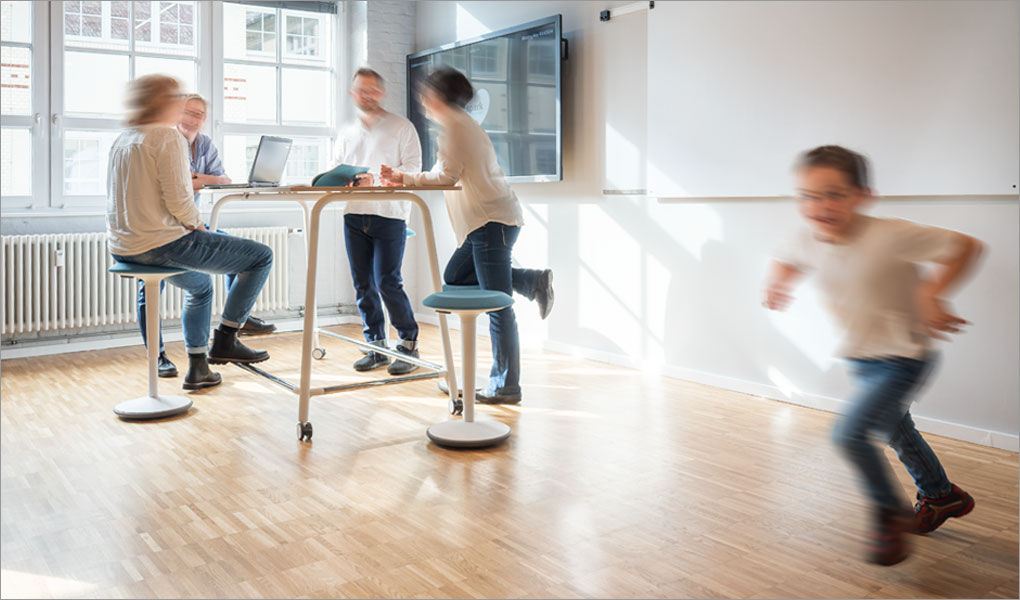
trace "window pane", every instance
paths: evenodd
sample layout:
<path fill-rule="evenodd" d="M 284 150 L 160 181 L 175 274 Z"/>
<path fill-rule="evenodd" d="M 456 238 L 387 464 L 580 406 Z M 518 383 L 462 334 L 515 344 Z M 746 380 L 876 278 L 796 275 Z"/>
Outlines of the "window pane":
<path fill-rule="evenodd" d="M 8 1 L 0 2 L 0 39 L 7 41 L 30 43 L 32 30 L 32 2 Z"/>
<path fill-rule="evenodd" d="M 230 135 L 225 135 L 221 152 L 221 156 L 226 174 L 239 183 L 247 181 L 255 154 L 260 140 L 260 136 Z"/>
<path fill-rule="evenodd" d="M 329 63 L 329 35 L 329 16 L 314 13 L 288 10 L 284 12 L 286 19 L 286 37 L 283 55 L 283 60 L 288 63 L 305 64 L 313 64 L 317 66 L 323 66 Z"/>
<path fill-rule="evenodd" d="M 136 48 L 141 51 L 165 54 L 194 56 L 196 51 L 195 38 L 193 30 L 195 12 L 194 1 L 166 2 L 160 1 L 157 6 L 157 13 L 152 16 L 149 2 L 135 2 Z M 147 5 L 144 11 L 137 10 L 141 4 Z"/>
<path fill-rule="evenodd" d="M 3 46 L 0 50 L 0 87 L 3 91 L 0 95 L 0 111 L 5 115 L 27 115 L 32 113 L 31 96 L 31 49 L 25 48 Z"/>
<path fill-rule="evenodd" d="M 231 59 L 270 61 L 276 61 L 275 32 L 275 11 L 226 2 L 222 4 L 223 14 L 223 30 L 222 34 L 225 59 Z"/>
<path fill-rule="evenodd" d="M 226 121 L 243 123 L 250 122 L 276 122 L 276 68 L 269 66 L 265 67 L 224 63 L 224 115 Z"/>
<path fill-rule="evenodd" d="M 295 138 L 293 142 L 285 171 L 281 184 L 288 185 L 310 184 L 314 176 L 326 170 L 329 165 L 330 140 L 326 138 Z"/>
<path fill-rule="evenodd" d="M 121 117 L 124 113 L 123 100 L 128 78 L 128 56 L 66 51 L 64 68 L 65 76 L 64 96 L 65 110 L 68 114 L 88 116 Z"/>
<path fill-rule="evenodd" d="M 292 69 L 284 68 L 282 72 L 282 118 L 285 123 L 302 123 L 328 125 L 330 121 L 331 90 L 330 81 L 330 72 L 325 70 Z"/>
<path fill-rule="evenodd" d="M 32 156 L 31 138 L 29 129 L 21 129 L 3 128 L 0 132 L 0 196 L 31 196 L 32 168 L 31 160 Z"/>
<path fill-rule="evenodd" d="M 128 36 L 124 34 L 124 17 L 118 14 L 124 11 L 123 2 L 64 2 L 63 6 L 64 12 L 64 46 L 73 47 L 126 50 L 128 46 Z"/>
<path fill-rule="evenodd" d="M 66 130 L 64 137 L 64 153 L 63 170 L 65 195 L 97 195 L 101 196 L 106 194 L 106 184 L 107 166 L 109 151 L 119 132 L 99 131 Z"/>
<path fill-rule="evenodd" d="M 135 77 L 158 73 L 173 76 L 181 82 L 185 91 L 197 91 L 195 62 L 190 59 L 183 59 L 140 57 L 135 57 Z"/>

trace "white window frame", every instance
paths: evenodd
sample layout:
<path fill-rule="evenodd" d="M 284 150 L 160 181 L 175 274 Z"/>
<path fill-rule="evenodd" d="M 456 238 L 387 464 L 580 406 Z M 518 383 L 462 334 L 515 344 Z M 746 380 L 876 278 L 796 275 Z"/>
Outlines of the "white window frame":
<path fill-rule="evenodd" d="M 119 131 L 124 128 L 121 119 L 65 115 L 64 102 L 64 62 L 65 50 L 79 51 L 76 47 L 64 48 L 63 5 L 58 1 L 50 4 L 50 46 L 52 57 L 49 75 L 50 87 L 50 100 L 51 143 L 49 149 L 49 209 L 100 209 L 106 206 L 106 193 L 93 195 L 64 195 L 64 166 L 65 134 L 66 130 Z M 198 92 L 208 97 L 210 89 L 202 84 L 209 79 L 203 76 L 203 70 L 209 68 L 208 61 L 203 61 L 203 36 L 195 36 L 196 51 L 194 56 L 145 51 L 136 49 L 138 41 L 134 35 L 133 2 L 129 16 L 132 31 L 127 48 L 122 50 L 90 48 L 86 47 L 79 49 L 84 52 L 122 56 L 128 56 L 128 80 L 135 79 L 135 58 L 142 57 L 184 60 L 194 60 Z M 196 1 L 194 19 L 199 30 L 207 23 L 209 3 Z M 158 39 L 160 26 L 159 10 L 150 11 L 152 39 Z M 158 9 L 158 2 L 154 2 L 151 9 Z M 104 10 L 104 23 L 109 21 Z"/>
<path fill-rule="evenodd" d="M 50 123 L 47 117 L 48 113 L 49 91 L 46 85 L 50 60 L 50 47 L 47 42 L 48 36 L 47 19 L 39 16 L 48 14 L 48 3 L 43 0 L 33 0 L 32 5 L 32 30 L 31 41 L 27 43 L 3 41 L 3 46 L 27 48 L 31 51 L 31 102 L 32 108 L 29 115 L 0 115 L 0 127 L 16 129 L 29 129 L 32 159 L 31 193 L 27 196 L 3 196 L 3 208 L 34 208 L 47 206 L 46 200 L 49 196 L 49 180 L 47 172 L 50 132 Z"/>
<path fill-rule="evenodd" d="M 4 42 L 4 45 L 29 48 L 31 52 L 32 111 L 30 115 L 1 115 L 1 127 L 27 129 L 30 133 L 32 160 L 31 194 L 27 196 L 3 196 L 1 213 L 6 217 L 25 214 L 104 214 L 106 201 L 105 195 L 64 197 L 64 135 L 67 130 L 119 131 L 124 127 L 119 119 L 66 116 L 64 112 L 64 40 L 63 3 L 44 0 L 30 0 L 33 6 L 31 43 Z M 277 121 L 276 125 L 223 123 L 223 44 L 222 40 L 223 14 L 222 3 L 199 0 L 194 7 L 196 56 L 148 52 L 135 50 L 133 3 L 131 8 L 129 25 L 132 35 L 126 50 L 101 49 L 82 47 L 80 51 L 142 57 L 188 59 L 196 61 L 196 90 L 208 99 L 210 108 L 207 128 L 218 147 L 222 148 L 224 135 L 279 135 L 295 138 L 318 138 L 328 140 L 327 157 L 331 157 L 339 124 L 338 111 L 349 108 L 339 100 L 345 98 L 347 87 L 349 40 L 341 34 L 346 31 L 346 3 L 339 3 L 337 13 L 326 20 L 331 38 L 330 48 L 324 49 L 332 78 L 330 106 L 330 123 L 325 126 L 286 125 L 282 123 L 281 67 L 300 69 L 323 69 L 312 65 L 283 63 L 281 53 L 285 51 L 286 36 L 278 37 L 276 62 L 251 61 L 260 66 L 273 65 L 277 72 Z M 159 19 L 156 11 L 151 24 L 153 39 L 159 40 Z M 129 57 L 129 79 L 134 77 L 135 61 Z M 247 177 L 247 173 L 230 173 L 239 182 Z M 109 18 L 104 18 L 104 31 L 109 29 Z M 80 41 L 87 42 L 97 38 L 81 37 Z"/>
<path fill-rule="evenodd" d="M 286 17 L 290 11 L 283 8 L 269 9 L 255 6 L 243 5 L 246 10 L 256 9 L 277 12 L 277 40 L 274 60 L 255 59 L 226 58 L 223 43 L 224 35 L 216 35 L 212 59 L 216 92 L 212 97 L 214 141 L 224 154 L 224 137 L 237 135 L 250 136 L 271 135 L 291 138 L 297 140 L 301 138 L 327 139 L 327 157 L 331 157 L 337 133 L 339 101 L 346 88 L 343 84 L 343 76 L 346 72 L 346 40 L 340 36 L 345 18 L 345 4 L 341 3 L 336 14 L 327 19 L 331 47 L 326 49 L 323 64 L 319 66 L 305 62 L 315 59 L 302 55 L 286 56 Z M 224 117 L 223 67 L 226 63 L 250 66 L 274 67 L 276 80 L 276 123 L 249 123 L 227 122 Z M 331 95 L 328 112 L 330 120 L 323 126 L 285 124 L 282 117 L 283 105 L 282 72 L 283 68 L 300 70 L 329 71 L 331 80 L 330 91 Z M 212 16 L 213 22 L 212 31 L 221 34 L 224 26 L 223 3 L 215 3 Z M 243 181 L 249 176 L 247 172 L 229 174 L 236 181 Z M 298 63 L 288 62 L 293 60 L 303 61 Z"/>

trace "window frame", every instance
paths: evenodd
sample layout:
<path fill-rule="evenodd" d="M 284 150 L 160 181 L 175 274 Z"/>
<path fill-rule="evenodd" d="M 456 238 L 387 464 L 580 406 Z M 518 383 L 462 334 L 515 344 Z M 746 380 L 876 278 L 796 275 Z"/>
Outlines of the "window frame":
<path fill-rule="evenodd" d="M 49 150 L 49 208 L 86 210 L 106 208 L 106 194 L 82 195 L 65 193 L 64 159 L 67 130 L 117 132 L 123 129 L 123 122 L 117 118 L 68 115 L 64 104 L 65 80 L 65 52 L 72 51 L 128 57 L 128 81 L 135 79 L 136 57 L 178 60 L 189 60 L 194 64 L 196 88 L 204 96 L 208 96 L 209 88 L 203 86 L 202 70 L 208 67 L 201 58 L 202 47 L 199 36 L 195 38 L 195 52 L 193 56 L 137 50 L 139 39 L 135 34 L 134 10 L 136 5 L 131 1 L 129 12 L 130 34 L 126 49 L 108 49 L 66 46 L 63 26 L 64 8 L 62 3 L 50 3 L 50 30 L 49 35 L 52 58 L 49 76 L 50 86 L 51 142 Z M 200 30 L 205 20 L 203 13 L 208 12 L 208 2 L 195 2 L 193 18 Z M 157 13 L 150 11 L 150 33 L 158 39 L 162 22 Z M 104 10 L 104 28 L 109 20 Z M 151 36 L 145 43 L 154 43 Z"/>
<path fill-rule="evenodd" d="M 214 83 L 217 92 L 212 96 L 213 109 L 216 117 L 212 119 L 213 140 L 221 150 L 221 155 L 225 155 L 224 140 L 226 136 L 251 136 L 270 135 L 291 138 L 297 142 L 309 138 L 324 139 L 327 144 L 327 164 L 332 158 L 332 152 L 340 125 L 339 104 L 345 89 L 343 82 L 346 71 L 347 51 L 345 45 L 339 42 L 346 18 L 345 4 L 341 3 L 336 14 L 327 14 L 326 25 L 330 39 L 322 65 L 308 64 L 309 57 L 286 55 L 286 16 L 306 16 L 284 8 L 267 9 L 260 7 L 245 5 L 245 10 L 257 8 L 266 12 L 275 11 L 277 27 L 275 56 L 272 61 L 267 60 L 268 55 L 258 54 L 259 59 L 226 58 L 223 44 L 225 20 L 223 13 L 223 3 L 215 3 L 213 10 L 213 20 L 212 31 L 221 34 L 216 36 L 218 41 L 213 47 Z M 271 67 L 275 70 L 276 112 L 275 123 L 246 123 L 226 121 L 223 82 L 224 67 L 227 63 L 231 64 L 260 67 Z M 329 73 L 331 98 L 327 110 L 329 121 L 324 125 L 307 125 L 287 123 L 283 119 L 283 69 L 308 70 Z M 245 172 L 230 175 L 237 181 L 241 181 L 249 175 Z"/>
<path fill-rule="evenodd" d="M 31 21 L 32 27 L 31 41 L 27 42 L 2 41 L 2 46 L 26 48 L 30 51 L 31 101 L 31 109 L 28 115 L 0 115 L 0 128 L 25 129 L 29 131 L 32 170 L 30 195 L 3 196 L 4 208 L 36 208 L 46 206 L 41 200 L 49 197 L 49 181 L 45 166 L 48 161 L 48 148 L 50 136 L 50 123 L 48 117 L 48 90 L 42 82 L 46 81 L 49 62 L 49 52 L 47 19 L 39 18 L 40 10 L 44 15 L 48 9 L 47 3 L 41 0 L 33 0 Z"/>
<path fill-rule="evenodd" d="M 277 93 L 276 124 L 224 123 L 223 74 L 223 3 L 197 1 L 193 12 L 195 55 L 187 55 L 137 50 L 139 39 L 135 34 L 134 3 L 130 3 L 129 20 L 130 34 L 127 48 L 118 50 L 73 45 L 66 50 L 129 56 L 129 80 L 135 75 L 135 57 L 188 60 L 195 64 L 196 89 L 210 102 L 206 131 L 221 149 L 225 135 L 280 135 L 302 141 L 307 137 L 325 141 L 328 168 L 339 127 L 344 123 L 349 107 L 340 100 L 346 97 L 349 49 L 345 35 L 348 17 L 346 3 L 338 3 L 337 13 L 326 13 L 324 22 L 330 39 L 329 47 L 323 48 L 324 66 L 283 61 L 287 34 L 280 35 L 281 17 L 288 9 L 276 8 L 278 23 L 276 62 L 250 61 L 253 65 L 275 67 Z M 31 115 L 0 115 L 0 127 L 28 130 L 31 142 L 32 170 L 30 195 L 4 196 L 0 213 L 5 218 L 21 215 L 72 214 L 102 215 L 105 211 L 106 195 L 72 196 L 64 193 L 64 167 L 65 133 L 70 130 L 90 130 L 118 132 L 124 128 L 121 119 L 66 115 L 64 104 L 65 43 L 63 3 L 44 0 L 30 0 L 32 5 L 32 36 L 30 42 L 2 42 L 6 46 L 30 48 L 32 62 Z M 325 126 L 287 124 L 283 122 L 282 69 L 326 70 L 330 73 L 328 122 Z M 160 18 L 150 14 L 150 32 L 158 41 Z M 237 181 L 243 181 L 249 173 L 230 173 Z M 113 8 L 104 11 L 104 27 L 109 27 L 107 15 Z M 84 43 L 94 38 L 80 38 Z M 300 56 L 286 60 L 302 60 Z"/>

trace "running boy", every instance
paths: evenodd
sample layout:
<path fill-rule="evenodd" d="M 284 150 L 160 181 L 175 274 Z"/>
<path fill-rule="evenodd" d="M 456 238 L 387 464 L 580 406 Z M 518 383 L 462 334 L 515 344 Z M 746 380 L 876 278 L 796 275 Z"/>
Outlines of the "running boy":
<path fill-rule="evenodd" d="M 909 410 L 912 398 L 936 361 L 930 338 L 948 339 L 941 333 L 956 333 L 967 322 L 955 315 L 942 297 L 963 278 L 981 252 L 982 243 L 964 234 L 896 219 L 873 218 L 860 212 L 871 199 L 867 161 L 862 155 L 838 146 L 822 146 L 804 153 L 796 164 L 798 207 L 808 226 L 774 258 L 763 300 L 767 309 L 782 310 L 790 303 L 793 284 L 808 271 L 816 271 L 827 306 L 847 334 L 841 354 L 848 359 L 856 391 L 832 432 L 834 441 L 860 474 L 875 509 L 875 524 L 869 543 L 870 560 L 887 566 L 901 562 L 909 554 L 904 532 L 923 534 L 936 530 L 947 518 L 967 515 L 976 504 L 970 495 L 949 481 L 937 457 L 914 426 Z M 900 499 L 880 448 L 871 442 L 872 435 L 888 442 L 911 475 L 918 489 L 913 517 Z M 919 262 L 939 265 L 930 277 L 921 276 Z"/>

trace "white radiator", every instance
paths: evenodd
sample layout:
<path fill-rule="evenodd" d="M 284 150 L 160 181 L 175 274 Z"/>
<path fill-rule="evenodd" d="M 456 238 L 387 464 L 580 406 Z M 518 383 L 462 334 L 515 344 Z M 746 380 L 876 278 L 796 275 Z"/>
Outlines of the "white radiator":
<path fill-rule="evenodd" d="M 121 324 L 136 321 L 135 301 L 137 284 L 135 279 L 116 276 L 106 271 L 113 261 L 106 248 L 106 233 L 83 233 L 77 234 L 27 235 L 3 236 L 0 260 L 0 331 L 4 336 Z M 253 312 L 268 312 L 288 309 L 287 243 L 288 227 L 228 228 L 226 233 L 262 242 L 274 250 L 274 263 L 266 283 L 256 302 Z M 164 320 L 180 319 L 184 292 L 169 284 L 161 297 L 161 313 Z M 226 296 L 224 276 L 214 275 L 214 318 L 221 312 Z"/>

